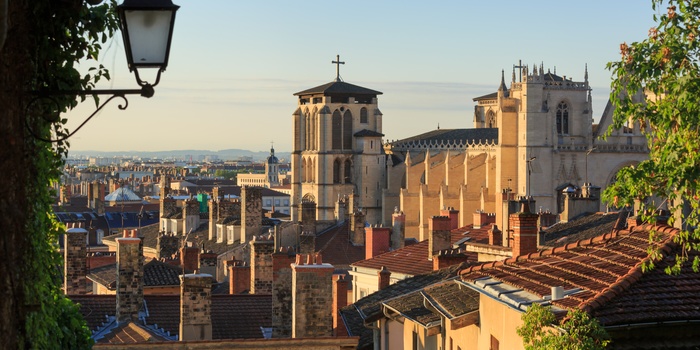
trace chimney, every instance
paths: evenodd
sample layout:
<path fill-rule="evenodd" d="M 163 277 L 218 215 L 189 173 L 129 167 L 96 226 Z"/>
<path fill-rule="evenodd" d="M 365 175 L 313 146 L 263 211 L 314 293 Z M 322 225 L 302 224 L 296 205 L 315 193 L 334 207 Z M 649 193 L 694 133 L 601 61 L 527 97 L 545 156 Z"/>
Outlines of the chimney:
<path fill-rule="evenodd" d="M 180 276 L 181 285 L 180 302 L 180 314 L 179 337 L 179 341 L 191 341 L 212 340 L 211 302 L 211 292 L 212 276 L 207 274 L 186 274 Z"/>
<path fill-rule="evenodd" d="M 301 213 L 300 213 L 302 232 L 312 232 L 315 236 L 316 232 L 316 209 L 317 205 L 315 202 L 307 200 L 303 200 L 300 207 Z"/>
<path fill-rule="evenodd" d="M 250 241 L 252 237 L 261 233 L 262 217 L 262 189 L 259 187 L 241 187 L 241 196 L 242 200 L 241 207 L 241 234 L 240 243 L 244 243 Z"/>
<path fill-rule="evenodd" d="M 377 272 L 378 276 L 378 290 L 382 290 L 386 288 L 390 285 L 390 281 L 391 273 L 385 266 L 382 266 L 380 270 Z"/>
<path fill-rule="evenodd" d="M 292 335 L 292 317 L 293 313 L 292 308 L 292 273 L 291 264 L 295 262 L 296 257 L 292 248 L 281 248 L 272 255 L 273 273 L 272 308 L 272 338 L 290 338 Z"/>
<path fill-rule="evenodd" d="M 312 256 L 297 255 L 295 263 L 291 264 L 292 272 L 292 338 L 328 337 L 333 335 L 332 305 L 333 301 L 332 284 L 332 276 L 334 269 L 332 265 L 321 262 L 321 255 Z"/>
<path fill-rule="evenodd" d="M 346 220 L 346 212 L 347 214 L 346 202 L 342 199 L 340 198 L 336 201 L 335 206 L 335 217 L 337 224 Z"/>
<path fill-rule="evenodd" d="M 348 305 L 348 282 L 345 278 L 345 274 L 333 275 L 333 336 L 337 337 L 340 336 L 348 336 L 347 330 L 342 320 L 340 313 L 340 309 Z"/>
<path fill-rule="evenodd" d="M 301 254 L 315 254 L 315 240 L 316 236 L 314 232 L 310 231 L 303 231 L 299 237 L 299 249 Z"/>
<path fill-rule="evenodd" d="M 208 235 L 209 240 L 216 240 L 216 224 L 219 218 L 219 204 L 218 197 L 214 196 L 208 201 L 209 219 L 209 237 Z M 216 186 L 213 190 L 218 192 L 218 188 Z"/>
<path fill-rule="evenodd" d="M 87 253 L 87 237 L 88 231 L 83 228 L 75 226 L 66 231 L 64 238 L 64 291 L 66 295 L 80 295 L 87 294 Z"/>
<path fill-rule="evenodd" d="M 395 250 L 403 248 L 405 244 L 405 216 L 403 212 L 398 210 L 396 207 L 394 213 L 392 216 L 392 222 L 391 245 L 391 249 Z"/>
<path fill-rule="evenodd" d="M 362 211 L 358 210 L 351 214 L 351 219 L 350 226 L 349 230 L 350 238 L 352 244 L 356 246 L 361 246 L 365 244 L 365 236 L 364 238 L 365 230 L 365 215 Z"/>
<path fill-rule="evenodd" d="M 229 282 L 229 294 L 240 294 L 244 292 L 249 291 L 250 287 L 251 276 L 250 267 L 245 264 L 245 262 L 238 260 L 229 260 L 227 262 Z"/>
<path fill-rule="evenodd" d="M 451 266 L 465 262 L 469 259 L 467 256 L 461 253 L 459 249 L 450 249 L 446 250 L 443 250 L 437 253 L 433 258 L 433 271 L 435 271 Z"/>
<path fill-rule="evenodd" d="M 428 259 L 432 260 L 433 256 L 439 251 L 451 248 L 451 238 L 450 229 L 451 225 L 450 218 L 446 216 L 432 216 L 429 221 L 429 234 L 428 241 L 429 239 Z"/>
<path fill-rule="evenodd" d="M 179 241 L 179 237 L 175 235 L 169 234 L 164 232 L 160 232 L 157 234 L 156 255 L 156 259 L 170 258 L 178 251 Z"/>
<path fill-rule="evenodd" d="M 186 234 L 191 231 L 195 231 L 199 226 L 199 222 L 200 214 L 199 201 L 190 194 L 190 198 L 185 201 L 182 212 L 183 220 L 183 233 Z"/>
<path fill-rule="evenodd" d="M 268 295 L 272 294 L 273 269 L 272 258 L 274 251 L 274 240 L 272 235 L 265 235 L 261 236 L 254 236 L 252 241 L 250 241 L 251 253 L 251 269 L 250 290 L 250 294 L 261 294 Z"/>
<path fill-rule="evenodd" d="M 116 239 L 117 245 L 117 265 L 116 300 L 116 317 L 118 322 L 133 321 L 138 321 L 138 313 L 141 309 L 143 304 L 143 264 L 142 243 L 141 239 L 137 237 L 136 230 L 130 231 L 124 230 L 124 237 Z"/>
<path fill-rule="evenodd" d="M 440 216 L 446 216 L 450 218 L 450 230 L 453 230 L 459 228 L 459 211 L 452 207 L 448 207 L 448 208 L 440 210 Z"/>
<path fill-rule="evenodd" d="M 537 246 L 538 226 L 537 228 L 538 215 L 531 212 L 527 201 L 523 201 L 521 212 L 510 215 L 509 225 L 513 231 L 513 235 L 512 256 L 515 257 L 535 252 L 537 251 Z"/>
<path fill-rule="evenodd" d="M 493 225 L 491 229 L 488 232 L 489 245 L 500 246 L 502 245 L 502 240 L 503 238 L 501 230 L 499 230 L 497 225 Z"/>
<path fill-rule="evenodd" d="M 192 246 L 192 242 L 186 242 L 187 246 L 180 248 L 180 255 L 181 265 L 185 271 L 192 272 L 199 269 L 199 249 Z"/>
<path fill-rule="evenodd" d="M 365 230 L 366 239 L 365 250 L 365 259 L 370 259 L 376 256 L 384 253 L 389 252 L 390 240 L 390 228 L 386 227 L 366 227 Z"/>

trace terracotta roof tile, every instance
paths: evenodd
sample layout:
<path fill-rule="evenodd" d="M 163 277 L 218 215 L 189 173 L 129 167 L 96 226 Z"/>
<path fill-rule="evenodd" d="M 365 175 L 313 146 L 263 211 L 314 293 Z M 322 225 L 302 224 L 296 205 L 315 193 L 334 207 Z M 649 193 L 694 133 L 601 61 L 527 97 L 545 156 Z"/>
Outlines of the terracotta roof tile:
<path fill-rule="evenodd" d="M 106 344 L 122 344 L 137 343 L 159 341 L 167 341 L 167 339 L 142 326 L 132 322 L 125 322 L 110 330 L 110 332 L 98 340 L 97 343 Z"/>

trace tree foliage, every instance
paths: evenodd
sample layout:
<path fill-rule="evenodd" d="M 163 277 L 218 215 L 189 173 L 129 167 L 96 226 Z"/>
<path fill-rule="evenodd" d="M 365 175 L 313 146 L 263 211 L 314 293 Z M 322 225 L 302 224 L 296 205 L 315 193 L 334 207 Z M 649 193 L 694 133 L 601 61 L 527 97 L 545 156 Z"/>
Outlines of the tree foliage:
<path fill-rule="evenodd" d="M 621 60 L 609 63 L 608 68 L 613 73 L 612 91 L 610 97 L 614 110 L 612 125 L 607 134 L 632 122 L 639 124 L 647 139 L 651 157 L 634 167 L 623 168 L 617 175 L 616 182 L 605 190 L 604 199 L 617 206 L 632 206 L 636 200 L 642 203 L 642 219 L 646 222 L 653 222 L 658 209 L 667 205 L 672 215 L 669 223 L 673 225 L 674 217 L 683 217 L 684 229 L 674 238 L 683 248 L 674 265 L 666 269 L 666 273 L 678 273 L 682 265 L 688 262 L 688 250 L 699 250 L 700 231 L 689 229 L 698 226 L 700 179 L 700 44 L 700 1 L 652 0 L 652 8 L 656 13 L 653 20 L 659 25 L 650 29 L 647 37 L 644 41 L 620 44 Z M 697 272 L 700 262 L 697 257 L 691 263 Z M 650 248 L 653 257 L 660 257 L 659 253 Z M 645 268 L 653 268 L 653 259 Z M 648 198 L 662 198 L 654 202 Z"/>
<path fill-rule="evenodd" d="M 55 193 L 49 189 L 59 180 L 69 144 L 65 142 L 51 143 L 39 140 L 60 137 L 69 133 L 64 127 L 67 120 L 55 117 L 77 105 L 79 96 L 74 95 L 51 99 L 38 99 L 24 98 L 27 104 L 25 125 L 24 148 L 27 155 L 24 165 L 31 170 L 23 192 L 31 200 L 27 208 L 28 214 L 23 230 L 28 244 L 28 251 L 22 251 L 22 278 L 24 282 L 23 305 L 27 305 L 22 321 L 26 322 L 15 342 L 19 348 L 64 349 L 89 348 L 92 344 L 91 334 L 76 305 L 62 294 L 61 257 L 58 253 L 56 243 L 60 234 L 64 233 L 65 227 L 57 222 L 51 208 Z M 111 38 L 118 26 L 115 10 L 116 2 L 112 0 L 97 6 L 90 6 L 82 1 L 62 1 L 43 0 L 30 2 L 21 9 L 35 22 L 30 28 L 29 41 L 23 44 L 32 51 L 28 54 L 33 71 L 26 76 L 23 89 L 38 91 L 45 89 L 57 91 L 91 89 L 100 78 L 110 78 L 107 70 L 100 65 L 83 75 L 78 69 L 78 62 L 87 59 L 96 59 L 102 48 Z"/>
<path fill-rule="evenodd" d="M 534 304 L 522 315 L 523 325 L 517 329 L 517 334 L 521 336 L 526 350 L 590 350 L 605 349 L 610 342 L 608 334 L 599 324 L 595 318 L 591 318 L 587 313 L 578 309 L 568 311 L 566 318 L 560 327 L 554 327 L 557 320 L 549 307 L 544 307 L 538 304 Z"/>

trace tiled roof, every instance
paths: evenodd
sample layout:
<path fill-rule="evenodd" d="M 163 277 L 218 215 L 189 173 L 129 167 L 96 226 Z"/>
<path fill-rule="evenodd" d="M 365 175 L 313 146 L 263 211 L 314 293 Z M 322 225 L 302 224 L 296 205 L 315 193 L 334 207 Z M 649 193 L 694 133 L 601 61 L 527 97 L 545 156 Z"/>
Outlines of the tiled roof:
<path fill-rule="evenodd" d="M 272 300 L 270 295 L 213 295 L 211 309 L 213 339 L 263 338 L 263 334 L 260 327 L 271 328 L 271 318 Z M 145 295 L 144 299 L 148 313 L 145 328 L 156 327 L 174 335 L 179 333 L 180 311 L 180 297 L 176 295 Z M 80 310 L 92 331 L 98 329 L 107 321 L 107 316 L 115 316 L 116 304 L 115 295 L 76 295 L 68 297 L 73 301 L 80 304 Z"/>
<path fill-rule="evenodd" d="M 126 322 L 121 324 L 110 330 L 110 332 L 98 340 L 97 343 L 102 344 L 123 344 L 138 343 L 160 341 L 166 341 L 167 339 L 156 334 L 153 331 L 146 328 L 133 322 Z"/>
<path fill-rule="evenodd" d="M 374 131 L 366 129 L 362 129 L 364 130 L 359 131 L 354 134 L 355 137 L 382 137 L 385 135 L 384 134 Z"/>
<path fill-rule="evenodd" d="M 448 143 L 493 143 L 498 143 L 498 128 L 473 128 L 471 129 L 438 129 L 404 139 L 391 142 L 392 146 L 396 146 L 400 147 L 403 144 L 414 142 L 432 142 L 439 145 L 441 142 Z"/>
<path fill-rule="evenodd" d="M 665 255 L 671 251 L 671 237 L 678 230 L 665 226 L 657 227 L 658 240 L 653 243 L 649 242 L 649 226 L 634 228 L 632 232 L 626 231 L 617 231 L 601 236 L 568 244 L 564 246 L 501 261 L 487 263 L 470 267 L 460 272 L 462 280 L 475 288 L 481 288 L 486 294 L 491 290 L 507 287 L 513 289 L 511 295 L 520 297 L 531 296 L 528 300 L 515 300 L 521 303 L 535 300 L 542 300 L 551 294 L 551 287 L 563 286 L 566 296 L 551 303 L 556 307 L 564 309 L 577 307 L 589 311 L 597 309 L 624 292 L 642 277 L 642 264 L 649 259 L 648 248 L 650 244 L 663 250 Z"/>
<path fill-rule="evenodd" d="M 424 306 L 424 298 L 420 290 L 415 291 L 384 302 L 382 304 L 392 310 L 409 319 L 426 327 L 428 327 L 440 322 L 440 316 L 434 313 Z"/>
<path fill-rule="evenodd" d="M 341 309 L 341 314 L 350 336 L 360 336 L 358 349 L 362 349 L 366 348 L 372 344 L 372 330 L 364 326 L 363 322 L 375 320 L 381 316 L 381 302 L 416 291 L 434 283 L 455 277 L 460 269 L 464 268 L 465 264 L 461 264 L 425 274 L 415 276 L 411 278 L 402 280 L 383 289 L 367 296 L 348 306 Z"/>
<path fill-rule="evenodd" d="M 295 96 L 315 94 L 322 94 L 326 96 L 331 95 L 337 94 L 341 94 L 372 95 L 381 95 L 382 92 L 377 91 L 351 84 L 341 81 L 334 81 L 316 87 L 299 92 L 295 93 Z"/>
<path fill-rule="evenodd" d="M 180 281 L 179 277 L 183 272 L 181 268 L 153 259 L 144 265 L 144 280 L 143 278 L 144 287 L 165 286 L 180 286 Z M 88 277 L 92 280 L 101 284 L 111 290 L 115 290 L 117 273 L 116 264 L 109 264 L 92 270 Z"/>
<path fill-rule="evenodd" d="M 416 275 L 429 272 L 433 269 L 433 262 L 428 259 L 428 239 L 424 241 L 399 249 L 378 255 L 370 259 L 359 261 L 352 264 L 352 266 L 379 269 L 383 266 L 393 273 L 399 273 L 409 275 Z M 451 231 L 451 242 L 454 244 L 470 236 L 468 242 L 483 243 L 484 237 L 488 243 L 488 231 L 491 227 L 490 223 L 489 225 L 485 225 L 478 229 L 474 229 L 472 225 Z"/>
<path fill-rule="evenodd" d="M 365 246 L 355 246 L 350 242 L 348 234 L 349 221 L 347 219 L 346 222 L 338 226 L 329 229 L 317 236 L 315 242 L 315 250 L 323 255 L 323 261 L 328 263 L 336 267 L 348 267 L 352 264 L 365 258 Z"/>
<path fill-rule="evenodd" d="M 595 213 L 585 215 L 565 223 L 560 222 L 544 230 L 545 234 L 544 243 L 541 245 L 552 247 L 561 246 L 570 243 L 599 236 L 612 231 L 616 221 L 619 217 L 619 213 Z"/>
<path fill-rule="evenodd" d="M 498 95 L 498 92 L 494 92 L 488 94 L 473 98 L 473 101 L 486 100 L 496 99 Z"/>

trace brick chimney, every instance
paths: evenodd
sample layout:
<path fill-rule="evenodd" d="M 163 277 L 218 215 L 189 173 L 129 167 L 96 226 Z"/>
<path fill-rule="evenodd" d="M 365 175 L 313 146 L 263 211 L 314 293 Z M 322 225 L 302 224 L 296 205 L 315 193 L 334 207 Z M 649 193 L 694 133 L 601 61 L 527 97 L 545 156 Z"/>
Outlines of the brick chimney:
<path fill-rule="evenodd" d="M 348 305 L 348 282 L 343 274 L 333 275 L 333 336 L 348 336 L 348 333 L 340 315 L 340 309 Z"/>
<path fill-rule="evenodd" d="M 116 239 L 117 247 L 117 270 L 116 293 L 116 317 L 118 322 L 133 321 L 138 321 L 138 313 L 141 309 L 143 304 L 143 266 L 142 241 L 137 236 L 136 230 L 128 231 L 124 230 L 124 237 Z"/>
<path fill-rule="evenodd" d="M 228 270 L 229 286 L 229 294 L 240 294 L 244 292 L 249 291 L 250 287 L 251 275 L 250 266 L 246 265 L 244 261 L 236 260 L 230 260 L 226 262 Z"/>
<path fill-rule="evenodd" d="M 282 247 L 272 255 L 273 267 L 272 313 L 272 338 L 290 338 L 292 335 L 292 317 L 293 313 L 292 308 L 292 273 L 291 264 L 296 261 L 296 255 L 292 249 Z"/>
<path fill-rule="evenodd" d="M 242 200 L 241 205 L 241 234 L 240 243 L 245 243 L 251 240 L 253 236 L 260 234 L 262 223 L 262 188 L 258 187 L 241 187 L 241 196 Z"/>
<path fill-rule="evenodd" d="M 333 302 L 332 283 L 333 265 L 322 263 L 321 256 L 318 254 L 314 256 L 297 255 L 295 263 L 291 264 L 292 272 L 292 338 L 327 337 L 333 334 L 332 306 Z"/>
<path fill-rule="evenodd" d="M 440 210 L 440 216 L 446 216 L 450 218 L 450 228 L 451 230 L 459 228 L 459 211 L 452 207 L 448 207 L 448 208 Z"/>
<path fill-rule="evenodd" d="M 391 249 L 395 250 L 403 248 L 405 244 L 405 217 L 404 213 L 396 208 L 392 216 L 392 222 L 391 245 Z"/>
<path fill-rule="evenodd" d="M 362 211 L 358 210 L 351 214 L 351 220 L 349 230 L 351 244 L 358 246 L 361 246 L 365 244 L 365 215 Z"/>
<path fill-rule="evenodd" d="M 208 202 L 209 218 L 209 227 L 208 240 L 216 240 L 216 224 L 219 218 L 219 201 L 217 196 L 213 196 Z M 214 187 L 214 193 L 218 193 L 218 187 Z"/>
<path fill-rule="evenodd" d="M 370 259 L 374 257 L 383 253 L 389 252 L 391 230 L 387 227 L 380 227 L 366 227 L 365 230 L 366 239 L 365 250 L 365 259 Z"/>
<path fill-rule="evenodd" d="M 501 230 L 499 230 L 497 225 L 493 225 L 491 229 L 488 232 L 489 245 L 502 246 L 503 235 Z"/>
<path fill-rule="evenodd" d="M 157 259 L 166 258 L 170 258 L 178 251 L 178 247 L 180 242 L 178 236 L 168 233 L 162 232 L 157 233 L 156 256 Z"/>
<path fill-rule="evenodd" d="M 186 271 L 192 272 L 199 269 L 199 248 L 192 246 L 192 242 L 186 242 L 187 246 L 179 249 L 180 255 L 181 265 L 184 269 Z"/>
<path fill-rule="evenodd" d="M 390 281 L 391 273 L 385 266 L 382 266 L 380 270 L 377 272 L 378 276 L 378 290 L 382 290 L 386 288 L 390 285 Z"/>
<path fill-rule="evenodd" d="M 301 212 L 299 216 L 301 218 L 301 222 L 302 232 L 311 232 L 315 234 L 317 229 L 316 226 L 316 212 L 317 204 L 313 201 L 307 200 L 303 200 L 300 207 Z"/>
<path fill-rule="evenodd" d="M 347 208 L 346 206 L 347 204 L 344 198 L 339 198 L 335 203 L 335 207 L 334 214 L 336 222 L 340 223 L 346 220 Z"/>
<path fill-rule="evenodd" d="M 521 212 L 509 215 L 509 225 L 513 231 L 513 235 L 512 256 L 515 257 L 535 252 L 537 251 L 537 243 L 538 229 L 537 224 L 539 216 L 537 214 L 530 212 L 529 203 L 523 201 L 522 205 Z"/>
<path fill-rule="evenodd" d="M 272 294 L 273 269 L 272 258 L 274 251 L 274 237 L 271 235 L 264 235 L 262 236 L 254 236 L 252 241 L 249 243 L 251 248 L 251 269 L 250 294 L 263 294 L 268 295 Z"/>
<path fill-rule="evenodd" d="M 483 211 L 480 210 L 473 213 L 473 227 L 476 229 L 480 228 L 491 223 L 495 223 L 495 214 L 491 213 L 487 213 Z"/>
<path fill-rule="evenodd" d="M 432 216 L 429 221 L 429 239 L 428 259 L 432 260 L 433 256 L 439 251 L 451 248 L 451 236 L 450 232 L 451 222 L 449 217 L 445 216 Z"/>
<path fill-rule="evenodd" d="M 451 266 L 462 263 L 468 261 L 467 256 L 463 254 L 457 249 L 449 249 L 438 252 L 433 258 L 433 271 L 435 271 Z"/>
<path fill-rule="evenodd" d="M 87 248 L 87 236 L 88 232 L 86 229 L 74 226 L 66 231 L 64 238 L 64 292 L 68 295 L 78 295 L 87 294 Z"/>
<path fill-rule="evenodd" d="M 179 337 L 179 341 L 188 341 L 211 340 L 212 336 L 211 305 L 211 290 L 212 276 L 207 274 L 186 274 L 180 276 L 181 285 L 180 300 L 180 314 Z"/>

